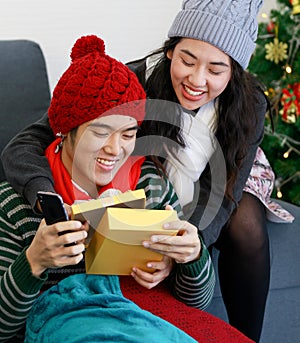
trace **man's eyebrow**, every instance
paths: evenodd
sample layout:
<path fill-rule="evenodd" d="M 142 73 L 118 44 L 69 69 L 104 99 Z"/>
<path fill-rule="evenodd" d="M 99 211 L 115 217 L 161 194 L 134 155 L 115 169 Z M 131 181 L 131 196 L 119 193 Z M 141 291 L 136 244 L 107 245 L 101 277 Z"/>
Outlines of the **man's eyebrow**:
<path fill-rule="evenodd" d="M 139 129 L 139 126 L 137 125 L 130 127 L 124 130 L 124 131 L 128 131 L 137 130 Z"/>
<path fill-rule="evenodd" d="M 186 54 L 193 58 L 193 59 L 197 59 L 197 57 L 188 50 L 184 49 L 179 50 Z M 228 67 L 230 66 L 226 63 L 222 62 L 210 62 L 210 64 L 215 65 Z"/>
<path fill-rule="evenodd" d="M 100 123 L 94 122 L 93 124 L 93 122 L 88 126 L 93 127 L 95 127 L 102 128 L 114 131 L 117 129 L 107 124 Z M 127 128 L 122 131 L 126 131 L 138 130 L 139 126 L 137 125 L 133 125 L 135 126 L 129 127 Z M 118 129 L 120 130 L 120 129 L 122 130 L 122 128 Z"/>

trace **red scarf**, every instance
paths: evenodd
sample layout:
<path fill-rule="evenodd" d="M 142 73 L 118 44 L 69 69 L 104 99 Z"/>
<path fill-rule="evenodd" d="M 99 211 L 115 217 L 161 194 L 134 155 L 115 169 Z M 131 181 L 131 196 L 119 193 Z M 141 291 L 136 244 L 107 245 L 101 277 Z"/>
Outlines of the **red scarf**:
<path fill-rule="evenodd" d="M 57 146 L 62 140 L 58 138 L 47 148 L 45 154 L 49 162 L 54 180 L 54 185 L 55 191 L 61 195 L 65 203 L 72 205 L 75 200 L 88 200 L 92 198 L 82 191 L 72 183 L 70 175 L 64 166 L 61 159 L 61 149 L 57 152 L 55 152 Z M 98 194 L 102 194 L 106 190 L 112 188 L 120 190 L 122 192 L 135 189 L 139 179 L 141 171 L 141 166 L 146 158 L 139 156 L 130 156 L 125 163 L 124 163 L 115 176 L 112 182 L 101 188 Z"/>

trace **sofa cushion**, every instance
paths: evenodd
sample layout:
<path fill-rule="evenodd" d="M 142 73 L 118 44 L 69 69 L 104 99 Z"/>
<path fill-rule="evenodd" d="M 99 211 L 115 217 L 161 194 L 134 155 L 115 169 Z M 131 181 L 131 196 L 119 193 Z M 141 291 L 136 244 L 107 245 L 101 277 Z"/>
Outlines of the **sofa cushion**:
<path fill-rule="evenodd" d="M 300 275 L 299 271 L 300 261 L 300 207 L 281 201 L 277 200 L 283 207 L 294 215 L 295 219 L 293 223 L 277 223 L 267 222 L 270 244 L 271 270 L 270 289 L 267 301 L 264 322 L 260 343 L 298 342 L 300 335 Z M 216 272 L 217 280 L 214 297 L 207 311 L 228 322 L 228 320 L 225 307 L 222 298 L 217 274 Z M 213 248 L 213 260 L 215 268 L 217 268 L 218 251 Z"/>
<path fill-rule="evenodd" d="M 278 201 L 284 208 L 294 215 L 295 219 L 293 223 L 282 224 L 278 223 L 268 222 L 268 228 L 270 243 L 271 267 L 271 272 L 270 289 L 278 289 L 285 288 L 300 287 L 300 274 L 299 270 L 300 262 L 300 207 L 280 201 Z"/>
<path fill-rule="evenodd" d="M 295 216 L 293 223 L 276 223 L 268 221 L 267 224 L 269 236 L 270 246 L 271 272 L 270 289 L 278 289 L 290 287 L 300 287 L 300 275 L 299 271 L 300 261 L 300 207 L 280 200 L 276 199 L 277 202 L 292 214 Z M 219 253 L 217 249 L 214 249 L 212 254 L 215 268 L 217 271 L 217 261 Z M 215 290 L 215 297 L 221 297 L 221 294 L 218 279 Z"/>

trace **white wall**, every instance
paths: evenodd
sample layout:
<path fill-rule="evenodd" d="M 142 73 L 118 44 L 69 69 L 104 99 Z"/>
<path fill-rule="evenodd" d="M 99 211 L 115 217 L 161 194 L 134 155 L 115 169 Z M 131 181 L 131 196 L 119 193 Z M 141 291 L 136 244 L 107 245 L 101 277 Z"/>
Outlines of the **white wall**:
<path fill-rule="evenodd" d="M 106 51 L 116 58 L 124 62 L 143 56 L 152 50 L 160 47 L 166 38 L 169 27 L 180 7 L 183 0 L 60 0 L 0 0 L 0 39 L 17 39 L 21 38 L 34 40 L 41 45 L 46 59 L 51 90 L 63 72 L 69 64 L 69 53 L 74 43 L 78 37 L 88 34 L 95 34 L 103 38 L 106 43 Z M 267 10 L 271 7 L 275 0 L 267 0 L 265 5 Z"/>

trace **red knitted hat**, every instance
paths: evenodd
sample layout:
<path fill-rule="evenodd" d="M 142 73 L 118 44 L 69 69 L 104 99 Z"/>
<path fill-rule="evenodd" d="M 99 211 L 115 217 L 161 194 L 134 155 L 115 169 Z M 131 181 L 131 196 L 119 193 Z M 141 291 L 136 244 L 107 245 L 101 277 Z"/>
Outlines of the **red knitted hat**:
<path fill-rule="evenodd" d="M 95 119 L 101 115 L 121 114 L 133 117 L 140 123 L 143 119 L 145 114 L 145 103 L 146 95 L 135 74 L 129 70 L 127 66 L 106 54 L 104 41 L 95 35 L 90 35 L 79 38 L 73 46 L 71 54 L 71 64 L 59 80 L 54 90 L 53 95 L 48 112 L 49 121 L 54 134 L 60 133 L 65 134 L 74 128 L 88 121 Z"/>

